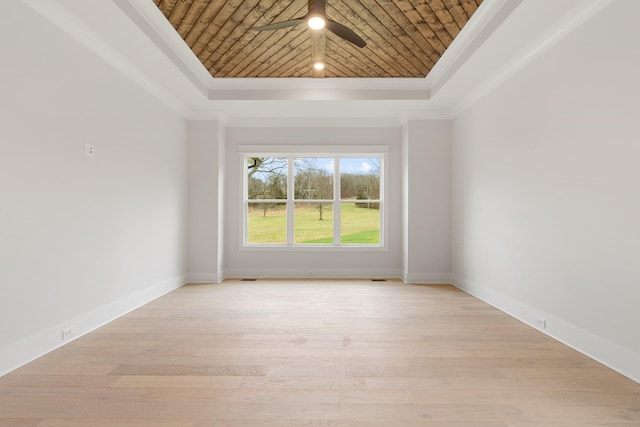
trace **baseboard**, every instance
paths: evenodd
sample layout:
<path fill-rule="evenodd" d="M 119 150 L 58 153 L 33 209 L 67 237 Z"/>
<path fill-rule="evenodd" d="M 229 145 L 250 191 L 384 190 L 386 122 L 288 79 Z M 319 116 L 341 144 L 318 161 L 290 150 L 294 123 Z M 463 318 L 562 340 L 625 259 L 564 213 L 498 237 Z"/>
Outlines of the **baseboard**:
<path fill-rule="evenodd" d="M 222 271 L 216 273 L 190 273 L 186 275 L 187 281 L 189 283 L 197 283 L 201 284 L 206 283 L 221 283 L 225 277 Z"/>
<path fill-rule="evenodd" d="M 331 279 L 365 279 L 400 278 L 400 271 L 396 269 L 382 268 L 307 268 L 304 269 L 292 267 L 294 268 L 247 268 L 229 269 L 225 270 L 226 277 L 233 278 L 266 278 L 270 279 L 285 278 L 297 279 L 308 278 Z"/>
<path fill-rule="evenodd" d="M 612 369 L 636 382 L 640 383 L 640 354 L 560 319 L 548 313 L 543 312 L 495 291 L 487 287 L 454 275 L 453 280 L 453 285 L 513 317 L 527 324 Z M 538 321 L 541 318 L 546 320 L 545 328 L 538 327 Z"/>
<path fill-rule="evenodd" d="M 405 283 L 420 284 L 451 284 L 451 275 L 448 273 L 431 273 L 427 272 L 419 273 L 403 271 L 401 278 Z"/>
<path fill-rule="evenodd" d="M 104 325 L 141 306 L 180 287 L 185 283 L 185 276 L 179 276 L 160 282 L 145 289 L 84 314 L 66 321 L 9 345 L 0 350 L 0 376 L 4 375 Z M 73 335 L 62 341 L 62 330 L 73 326 Z"/>

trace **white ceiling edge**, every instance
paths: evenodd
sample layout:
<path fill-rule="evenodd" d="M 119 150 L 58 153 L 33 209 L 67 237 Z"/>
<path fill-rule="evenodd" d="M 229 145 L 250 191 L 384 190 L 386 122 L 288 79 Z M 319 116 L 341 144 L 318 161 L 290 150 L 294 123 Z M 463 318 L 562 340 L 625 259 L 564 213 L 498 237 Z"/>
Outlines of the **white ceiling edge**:
<path fill-rule="evenodd" d="M 599 13 L 611 4 L 614 0 L 581 0 L 578 6 L 569 10 L 551 26 L 546 29 L 538 38 L 524 48 L 508 62 L 502 65 L 499 70 L 481 82 L 472 90 L 465 95 L 454 105 L 449 110 L 452 118 L 459 115 L 482 99 L 537 58 Z"/>
<path fill-rule="evenodd" d="M 540 22 L 536 38 L 507 60 L 503 59 L 479 78 L 474 67 L 473 78 L 458 78 L 460 69 L 471 70 L 475 60 L 485 48 L 487 39 L 492 44 L 501 24 L 521 2 L 535 8 L 537 0 L 485 0 L 478 10 L 478 19 L 471 19 L 461 33 L 462 41 L 454 44 L 443 54 L 443 64 L 434 66 L 435 77 L 412 79 L 375 78 L 365 79 L 214 79 L 208 72 L 153 3 L 149 0 L 114 0 L 100 5 L 112 5 L 107 14 L 119 13 L 122 18 L 131 20 L 132 26 L 127 26 L 128 36 L 146 38 L 148 44 L 159 48 L 145 53 L 144 60 L 126 54 L 126 46 L 118 45 L 112 34 L 125 29 L 110 27 L 108 21 L 97 30 L 90 25 L 105 17 L 91 8 L 84 7 L 82 12 L 74 9 L 80 0 L 21 0 L 26 4 L 183 117 L 192 120 L 218 120 L 226 126 L 286 126 L 361 126 L 374 127 L 401 126 L 408 120 L 439 120 L 452 119 L 490 93 L 504 81 L 610 4 L 614 0 L 581 0 L 576 7 L 560 9 L 565 12 L 551 27 L 544 29 L 545 22 Z M 152 64 L 175 67 L 170 77 L 159 78 Z M 226 99 L 211 99 L 210 94 L 223 95 Z M 437 95 L 430 92 L 430 84 L 436 89 Z M 482 32 L 479 42 L 474 38 Z M 315 100 L 330 101 L 320 103 Z"/>
<path fill-rule="evenodd" d="M 399 118 L 387 117 L 349 118 L 296 118 L 298 117 L 286 118 L 273 117 L 271 118 L 230 118 L 224 125 L 229 128 L 328 128 L 378 128 L 399 127 L 403 125 Z"/>
<path fill-rule="evenodd" d="M 475 52 L 524 0 L 484 0 L 447 49 L 426 77 L 424 82 L 432 95 L 438 92 L 447 82 L 464 64 Z"/>
<path fill-rule="evenodd" d="M 290 92 L 309 89 L 317 89 L 306 93 L 325 99 L 372 99 L 366 91 L 375 90 L 380 95 L 383 91 L 399 93 L 382 95 L 381 99 L 416 99 L 415 95 L 407 97 L 407 92 L 420 91 L 420 99 L 429 100 L 431 87 L 441 87 L 500 24 L 522 0 L 485 0 L 471 18 L 426 78 L 326 78 L 322 79 L 304 78 L 213 78 L 153 2 L 146 0 L 112 0 L 131 20 L 135 22 L 150 40 L 157 45 L 200 91 L 204 87 L 209 89 L 208 100 L 253 99 L 245 92 L 252 91 L 262 91 L 261 99 L 286 100 L 291 98 Z M 330 95 L 337 90 L 347 91 L 337 98 Z M 320 91 L 325 89 L 330 93 L 321 94 Z M 315 100 L 313 96 L 304 99 Z"/>
<path fill-rule="evenodd" d="M 359 127 L 376 128 L 401 127 L 406 125 L 409 121 L 431 121 L 450 120 L 453 118 L 448 110 L 407 110 L 401 112 L 394 116 L 360 117 L 348 117 L 344 118 L 334 117 L 319 117 L 315 118 L 309 117 L 263 117 L 259 118 L 249 117 L 230 117 L 223 114 L 224 120 L 223 124 L 227 127 L 286 128 L 309 127 L 330 127 L 341 128 L 350 127 L 355 128 Z M 203 114 L 202 117 L 207 117 L 207 114 Z"/>
<path fill-rule="evenodd" d="M 328 86 L 324 88 L 302 88 L 294 89 L 290 88 L 276 89 L 233 90 L 211 91 L 215 96 L 211 96 L 211 100 L 222 101 L 267 101 L 272 100 L 291 101 L 300 100 L 323 101 L 347 101 L 351 100 L 364 101 L 369 100 L 374 101 L 378 100 L 382 101 L 387 100 L 399 101 L 404 100 L 418 100 L 425 101 L 429 99 L 430 95 L 428 90 L 414 90 L 406 89 L 398 90 L 370 89 L 362 90 L 351 88 L 346 88 L 342 89 Z"/>
<path fill-rule="evenodd" d="M 112 0 L 138 27 L 171 61 L 196 88 L 206 97 L 209 89 L 212 77 L 208 71 L 169 22 L 157 6 L 151 0 Z"/>
<path fill-rule="evenodd" d="M 73 39 L 97 55 L 121 73 L 129 78 L 139 86 L 154 96 L 163 103 L 181 115 L 186 116 L 190 113 L 191 107 L 177 98 L 154 80 L 149 78 L 148 74 L 134 64 L 77 17 L 71 13 L 56 0 L 21 0 L 27 5 Z"/>
<path fill-rule="evenodd" d="M 229 92 L 241 93 L 243 91 L 280 91 L 289 90 L 293 91 L 310 89 L 319 90 L 344 90 L 365 91 L 369 90 L 388 91 L 398 90 L 403 91 L 419 91 L 428 94 L 428 89 L 423 78 L 330 78 L 228 78 L 211 78 L 210 89 L 210 99 L 215 100 L 214 95 Z"/>

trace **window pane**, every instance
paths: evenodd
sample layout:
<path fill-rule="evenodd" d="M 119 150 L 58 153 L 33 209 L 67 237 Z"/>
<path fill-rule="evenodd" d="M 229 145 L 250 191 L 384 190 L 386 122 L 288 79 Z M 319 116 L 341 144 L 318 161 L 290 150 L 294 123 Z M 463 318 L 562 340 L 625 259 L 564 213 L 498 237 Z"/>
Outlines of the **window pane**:
<path fill-rule="evenodd" d="M 286 203 L 249 203 L 248 208 L 248 226 L 247 243 L 252 244 L 286 244 L 287 239 L 286 236 Z"/>
<path fill-rule="evenodd" d="M 300 244 L 333 244 L 333 207 L 332 203 L 296 203 L 294 217 L 294 242 Z"/>
<path fill-rule="evenodd" d="M 298 200 L 322 200 L 333 199 L 333 171 L 334 167 L 332 158 L 305 157 L 294 159 L 294 170 L 295 182 L 294 186 L 295 192 L 294 198 Z"/>
<path fill-rule="evenodd" d="M 341 222 L 340 239 L 342 244 L 380 244 L 380 203 L 364 203 L 341 203 Z"/>
<path fill-rule="evenodd" d="M 287 163 L 287 159 L 283 157 L 250 157 L 247 159 L 248 189 L 248 200 L 273 199 L 287 199 L 287 174 L 288 170 Z"/>
<path fill-rule="evenodd" d="M 354 200 L 358 199 L 379 200 L 380 196 L 380 169 L 381 157 L 360 157 L 356 158 L 340 158 L 340 198 L 343 200 Z"/>

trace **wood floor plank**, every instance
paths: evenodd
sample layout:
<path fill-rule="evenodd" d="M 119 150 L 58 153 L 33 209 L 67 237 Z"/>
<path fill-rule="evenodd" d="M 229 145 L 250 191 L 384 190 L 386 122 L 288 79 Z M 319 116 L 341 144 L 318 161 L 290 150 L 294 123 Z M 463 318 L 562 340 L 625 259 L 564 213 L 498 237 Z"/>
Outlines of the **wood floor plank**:
<path fill-rule="evenodd" d="M 409 285 L 396 281 L 385 282 L 325 280 L 260 280 L 253 282 L 230 280 L 218 285 L 187 285 L 1 378 L 0 383 L 0 427 L 154 426 L 177 427 L 383 427 L 391 426 L 450 427 L 621 427 L 640 426 L 640 385 L 449 285 Z"/>

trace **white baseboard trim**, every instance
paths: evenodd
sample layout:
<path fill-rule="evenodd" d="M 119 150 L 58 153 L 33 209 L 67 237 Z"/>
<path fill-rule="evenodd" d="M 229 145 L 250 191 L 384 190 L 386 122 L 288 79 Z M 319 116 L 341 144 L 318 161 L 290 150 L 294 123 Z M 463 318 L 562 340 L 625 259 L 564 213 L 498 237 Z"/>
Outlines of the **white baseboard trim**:
<path fill-rule="evenodd" d="M 225 276 L 221 271 L 217 273 L 190 273 L 186 275 L 187 283 L 195 283 L 199 284 L 210 283 L 220 283 L 224 280 Z"/>
<path fill-rule="evenodd" d="M 149 302 L 182 286 L 185 282 L 185 276 L 177 276 L 158 283 L 140 291 L 81 315 L 25 338 L 0 349 L 0 377 L 100 327 Z M 62 341 L 62 330 L 73 326 L 73 335 Z"/>
<path fill-rule="evenodd" d="M 636 382 L 640 383 L 640 354 L 560 319 L 548 313 L 543 312 L 484 286 L 457 276 L 453 276 L 453 285 L 465 292 L 474 296 L 513 317 L 539 330 L 544 333 L 625 376 Z M 538 317 L 546 320 L 546 328 L 541 329 L 537 324 Z"/>
<path fill-rule="evenodd" d="M 451 275 L 448 273 L 427 273 L 419 273 L 403 271 L 402 275 L 402 279 L 405 283 L 420 284 L 451 284 Z"/>
<path fill-rule="evenodd" d="M 399 278 L 401 273 L 397 269 L 379 268 L 357 268 L 353 269 L 325 268 L 245 268 L 239 269 L 224 270 L 227 278 L 263 278 L 267 279 L 288 278 L 297 279 L 308 278 L 331 279 L 368 279 Z"/>

